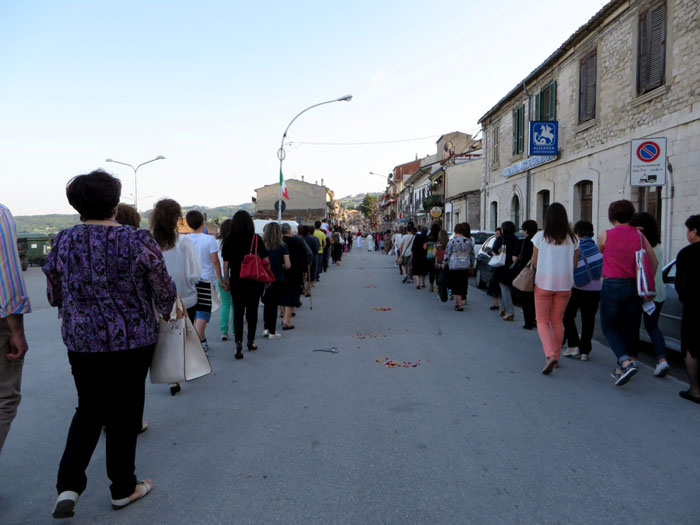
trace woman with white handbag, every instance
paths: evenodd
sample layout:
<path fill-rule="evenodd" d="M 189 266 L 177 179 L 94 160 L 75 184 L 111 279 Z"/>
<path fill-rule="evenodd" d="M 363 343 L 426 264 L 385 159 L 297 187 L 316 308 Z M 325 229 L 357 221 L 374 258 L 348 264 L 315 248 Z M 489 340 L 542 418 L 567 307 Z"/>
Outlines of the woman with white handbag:
<path fill-rule="evenodd" d="M 162 199 L 155 204 L 151 214 L 150 221 L 152 235 L 162 250 L 168 272 L 175 282 L 178 293 L 186 309 L 194 307 L 197 303 L 197 284 L 200 280 L 202 271 L 201 262 L 194 246 L 189 238 L 178 235 L 177 225 L 182 213 L 180 205 L 172 199 Z M 170 383 L 170 389 L 171 395 L 175 395 L 181 390 L 180 383 Z"/>
<path fill-rule="evenodd" d="M 59 308 L 63 336 L 77 392 L 78 406 L 73 417 L 59 469 L 57 483 L 58 496 L 52 514 L 55 519 L 72 517 L 79 497 L 87 485 L 86 469 L 104 427 L 106 431 L 106 464 L 113 509 L 120 509 L 149 494 L 153 487 L 151 480 L 138 481 L 135 472 L 137 435 L 142 425 L 146 379 L 158 336 L 156 314 L 169 315 L 176 297 L 176 288 L 166 269 L 161 250 L 148 231 L 119 224 L 115 219 L 121 191 L 121 181 L 103 171 L 97 171 L 72 178 L 67 187 L 68 202 L 80 213 L 82 223 L 59 232 L 54 240 L 43 270 L 47 277 L 47 293 L 50 304 Z"/>
<path fill-rule="evenodd" d="M 505 321 L 514 321 L 514 307 L 512 297 L 512 281 L 515 276 L 511 266 L 517 258 L 518 239 L 515 234 L 515 224 L 511 221 L 505 221 L 502 225 L 503 235 L 495 240 L 492 250 L 493 254 L 489 265 L 495 268 L 494 275 L 494 279 L 498 282 L 501 294 L 499 298 L 500 313 Z"/>

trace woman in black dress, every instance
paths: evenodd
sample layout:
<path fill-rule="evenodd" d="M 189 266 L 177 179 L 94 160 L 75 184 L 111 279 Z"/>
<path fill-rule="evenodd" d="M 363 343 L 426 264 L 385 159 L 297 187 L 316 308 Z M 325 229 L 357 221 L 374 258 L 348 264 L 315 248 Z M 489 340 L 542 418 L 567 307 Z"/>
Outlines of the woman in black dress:
<path fill-rule="evenodd" d="M 681 326 L 681 348 L 684 358 L 690 386 L 690 390 L 678 392 L 681 397 L 690 401 L 700 404 L 700 332 L 696 326 L 700 315 L 700 215 L 693 215 L 685 221 L 687 241 L 691 244 L 680 251 L 676 260 L 676 271 L 675 287 L 683 307 Z"/>
<path fill-rule="evenodd" d="M 425 280 L 426 276 L 429 272 L 427 257 L 427 242 L 426 240 L 428 231 L 426 226 L 420 226 L 412 247 L 413 274 L 416 278 L 416 289 L 425 288 Z"/>
<path fill-rule="evenodd" d="M 283 313 L 282 330 L 290 330 L 296 328 L 291 323 L 294 308 L 300 304 L 300 297 L 303 286 L 303 274 L 307 266 L 307 260 L 306 250 L 302 244 L 304 241 L 292 234 L 292 228 L 288 223 L 282 224 L 282 231 L 283 239 L 289 251 L 290 267 L 285 269 L 284 276 L 285 281 L 280 296 L 280 304 L 283 308 Z"/>
<path fill-rule="evenodd" d="M 263 260 L 268 258 L 267 251 L 263 241 L 255 232 L 254 224 L 250 215 L 244 210 L 239 210 L 232 218 L 231 233 L 222 246 L 222 257 L 224 261 L 224 273 L 227 277 L 234 308 L 234 336 L 236 347 L 235 359 L 243 359 L 242 347 L 243 333 L 243 319 L 246 318 L 248 326 L 247 337 L 247 347 L 249 351 L 256 350 L 255 335 L 257 326 L 259 302 L 264 288 L 262 283 L 248 279 L 240 278 L 241 264 L 244 257 L 250 253 L 256 253 Z"/>
<path fill-rule="evenodd" d="M 277 339 L 282 336 L 276 330 L 277 314 L 281 293 L 283 289 L 285 280 L 284 271 L 291 266 L 287 245 L 283 241 L 281 229 L 277 222 L 270 222 L 264 227 L 263 240 L 267 251 L 270 264 L 270 268 L 274 275 L 276 280 L 266 286 L 263 296 L 264 310 L 264 329 L 263 336 L 269 339 Z"/>

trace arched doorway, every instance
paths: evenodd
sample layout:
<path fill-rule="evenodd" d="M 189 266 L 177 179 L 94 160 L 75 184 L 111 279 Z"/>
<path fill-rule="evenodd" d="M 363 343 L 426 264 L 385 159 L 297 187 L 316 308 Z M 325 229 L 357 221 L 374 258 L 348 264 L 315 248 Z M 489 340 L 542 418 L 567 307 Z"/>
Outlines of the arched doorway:
<path fill-rule="evenodd" d="M 517 195 L 513 195 L 511 202 L 510 211 L 510 217 L 516 226 L 516 230 L 519 229 L 521 224 L 520 219 L 520 200 Z"/>

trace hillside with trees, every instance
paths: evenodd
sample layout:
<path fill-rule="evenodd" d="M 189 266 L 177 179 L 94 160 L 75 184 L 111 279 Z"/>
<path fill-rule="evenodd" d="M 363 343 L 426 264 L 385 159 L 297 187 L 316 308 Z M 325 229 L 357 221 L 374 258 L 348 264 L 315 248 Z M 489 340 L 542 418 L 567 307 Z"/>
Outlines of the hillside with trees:
<path fill-rule="evenodd" d="M 345 209 L 355 209 L 359 210 L 365 199 L 367 195 L 376 198 L 382 197 L 382 193 L 359 193 L 355 195 L 350 195 L 342 198 L 338 200 Z"/>
<path fill-rule="evenodd" d="M 80 223 L 80 219 L 78 214 L 47 214 L 42 215 L 16 216 L 17 230 L 22 233 L 38 233 L 51 234 Z M 222 221 L 233 216 L 236 211 L 244 209 L 253 215 L 255 210 L 254 203 L 246 203 L 237 205 L 223 206 L 212 208 L 194 205 L 190 206 L 183 206 L 183 215 L 188 211 L 196 209 L 207 215 L 208 220 L 218 224 Z M 148 219 L 151 213 L 151 209 L 141 213 L 142 218 L 141 222 L 141 226 L 145 228 L 148 226 Z"/>

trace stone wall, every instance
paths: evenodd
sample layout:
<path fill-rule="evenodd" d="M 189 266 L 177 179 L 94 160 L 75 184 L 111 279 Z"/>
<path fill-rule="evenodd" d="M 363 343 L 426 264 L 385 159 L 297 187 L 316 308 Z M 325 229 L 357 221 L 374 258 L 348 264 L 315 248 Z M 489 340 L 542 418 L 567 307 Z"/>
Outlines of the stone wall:
<path fill-rule="evenodd" d="M 538 219 L 543 215 L 537 192 L 549 192 L 550 202 L 560 202 L 566 206 L 572 221 L 579 220 L 582 209 L 577 184 L 590 180 L 593 187 L 591 198 L 592 220 L 597 231 L 608 228 L 607 209 L 610 202 L 626 197 L 637 205 L 639 189 L 630 185 L 631 139 L 666 137 L 669 168 L 666 186 L 662 187 L 661 224 L 666 263 L 686 244 L 684 222 L 690 214 L 699 213 L 700 154 L 700 8 L 697 0 L 667 0 L 667 37 L 665 85 L 641 96 L 636 93 L 637 28 L 640 11 L 649 6 L 649 2 L 632 1 L 591 30 L 589 35 L 551 67 L 541 73 L 527 88 L 532 95 L 553 80 L 557 81 L 556 117 L 559 122 L 559 159 L 530 170 L 530 206 L 527 210 L 527 173 L 506 177 L 501 174 L 505 168 L 527 158 L 525 153 L 512 157 L 512 111 L 527 98 L 517 95 L 484 122 L 485 154 L 483 207 L 482 226 L 490 224 L 490 202 L 497 202 L 499 222 L 515 219 L 511 205 L 515 195 L 520 203 L 520 223 L 527 217 Z M 579 66 L 581 58 L 595 49 L 597 55 L 596 118 L 581 125 L 578 121 Z M 497 121 L 500 125 L 498 161 L 494 160 L 491 149 L 492 131 Z M 532 96 L 532 116 L 536 112 Z M 526 102 L 526 136 L 528 110 Z"/>

